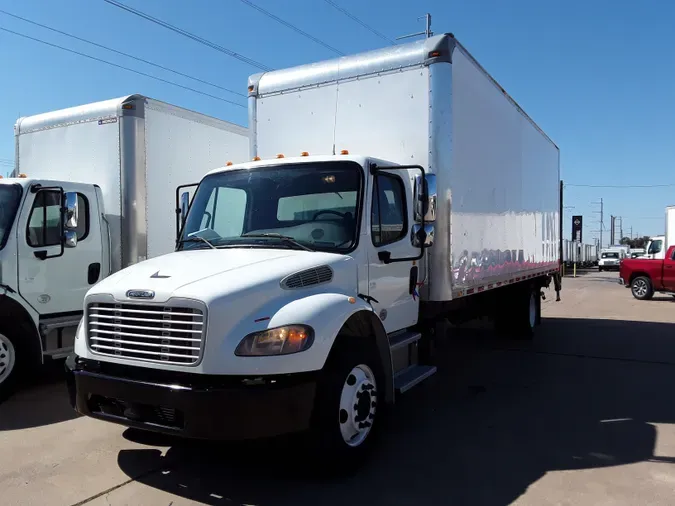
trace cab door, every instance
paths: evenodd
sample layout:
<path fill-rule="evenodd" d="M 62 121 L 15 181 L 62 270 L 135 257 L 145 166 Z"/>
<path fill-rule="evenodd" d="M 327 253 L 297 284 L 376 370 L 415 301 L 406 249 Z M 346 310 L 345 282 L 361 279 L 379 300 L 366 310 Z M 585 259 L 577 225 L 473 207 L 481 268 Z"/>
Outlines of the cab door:
<path fill-rule="evenodd" d="M 371 304 L 382 322 L 387 334 L 417 324 L 419 310 L 418 281 L 419 263 L 412 260 L 387 263 L 382 259 L 388 257 L 394 259 L 413 258 L 418 255 L 420 250 L 412 245 L 410 231 L 413 223 L 412 200 L 412 183 L 407 177 L 407 171 L 379 171 L 371 178 L 370 199 L 371 204 L 369 216 L 370 232 L 368 251 L 369 273 L 369 296 L 372 297 Z"/>
<path fill-rule="evenodd" d="M 64 183 L 60 187 L 33 184 L 23 204 L 17 231 L 18 257 L 18 279 L 19 293 L 40 315 L 41 320 L 45 318 L 64 316 L 82 312 L 84 296 L 90 287 L 100 279 L 102 268 L 102 248 L 101 221 L 95 186 L 89 185 Z M 77 242 L 75 246 L 65 244 L 63 233 L 62 192 L 76 192 L 78 205 Z"/>

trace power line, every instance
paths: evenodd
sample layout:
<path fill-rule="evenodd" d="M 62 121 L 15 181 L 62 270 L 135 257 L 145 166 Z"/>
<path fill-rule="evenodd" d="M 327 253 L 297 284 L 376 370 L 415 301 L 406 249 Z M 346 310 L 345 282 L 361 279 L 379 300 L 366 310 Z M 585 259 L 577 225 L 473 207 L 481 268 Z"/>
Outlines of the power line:
<path fill-rule="evenodd" d="M 259 68 L 265 72 L 273 69 L 259 62 L 235 52 L 192 33 L 177 27 L 150 15 L 149 15 L 115 0 L 103 0 L 106 2 L 128 12 L 166 28 L 193 40 L 230 56 L 250 65 Z"/>
<path fill-rule="evenodd" d="M 344 56 L 344 53 L 326 43 L 306 32 L 294 25 L 282 19 L 268 11 L 248 0 L 239 0 L 243 3 L 267 16 L 281 24 L 315 42 L 339 55 Z"/>
<path fill-rule="evenodd" d="M 28 19 L 8 12 L 0 9 L 0 13 L 7 15 L 20 20 L 82 42 L 95 46 L 155 67 L 181 76 L 228 92 L 243 97 L 247 95 L 229 89 L 213 83 L 189 75 L 138 57 L 83 38 L 74 35 L 57 29 Z"/>
<path fill-rule="evenodd" d="M 565 183 L 564 186 L 567 187 L 577 187 L 600 188 L 613 188 L 617 189 L 619 188 L 623 189 L 646 188 L 669 187 L 675 186 L 675 183 L 671 184 L 665 184 L 643 185 L 599 185 L 577 184 L 571 184 Z"/>
<path fill-rule="evenodd" d="M 133 69 L 96 57 L 61 46 L 36 38 L 17 32 L 8 29 L 0 26 L 0 30 L 26 39 L 32 40 L 36 42 L 74 54 L 118 68 L 159 81 L 168 84 L 190 91 L 243 108 L 248 107 L 239 103 L 217 96 L 183 85 Z"/>
<path fill-rule="evenodd" d="M 341 12 L 345 15 L 365 28 L 377 36 L 390 43 L 391 44 L 396 44 L 396 42 L 380 32 L 370 26 L 348 11 L 344 8 L 338 5 L 332 0 L 323 0 L 337 10 Z"/>

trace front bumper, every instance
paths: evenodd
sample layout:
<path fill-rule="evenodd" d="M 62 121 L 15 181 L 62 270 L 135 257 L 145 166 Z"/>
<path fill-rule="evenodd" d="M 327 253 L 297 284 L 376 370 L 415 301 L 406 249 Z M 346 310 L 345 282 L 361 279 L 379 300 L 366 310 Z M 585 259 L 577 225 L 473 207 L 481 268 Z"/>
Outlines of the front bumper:
<path fill-rule="evenodd" d="M 269 437 L 305 430 L 309 427 L 316 387 L 316 372 L 270 377 L 212 376 L 156 370 L 142 367 L 131 367 L 91 360 L 83 360 L 73 354 L 66 361 L 67 382 L 71 405 L 79 414 L 131 427 L 190 438 L 217 440 L 242 440 Z"/>

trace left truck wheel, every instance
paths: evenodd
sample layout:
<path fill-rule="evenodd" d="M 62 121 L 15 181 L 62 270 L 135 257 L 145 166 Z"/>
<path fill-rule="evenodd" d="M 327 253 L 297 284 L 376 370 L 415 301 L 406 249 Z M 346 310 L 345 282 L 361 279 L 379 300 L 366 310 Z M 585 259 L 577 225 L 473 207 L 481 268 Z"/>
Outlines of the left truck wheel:
<path fill-rule="evenodd" d="M 315 399 L 315 405 L 310 442 L 313 452 L 317 450 L 329 473 L 353 470 L 357 467 L 371 446 L 379 424 L 384 400 L 379 390 L 383 388 L 383 379 L 379 362 L 370 346 L 365 342 L 367 338 L 354 338 L 348 337 L 337 343 L 338 347 L 329 359 L 319 381 Z"/>
<path fill-rule="evenodd" d="M 18 374 L 17 347 L 11 338 L 5 333 L 0 333 L 0 403 L 11 395 L 15 387 Z"/>

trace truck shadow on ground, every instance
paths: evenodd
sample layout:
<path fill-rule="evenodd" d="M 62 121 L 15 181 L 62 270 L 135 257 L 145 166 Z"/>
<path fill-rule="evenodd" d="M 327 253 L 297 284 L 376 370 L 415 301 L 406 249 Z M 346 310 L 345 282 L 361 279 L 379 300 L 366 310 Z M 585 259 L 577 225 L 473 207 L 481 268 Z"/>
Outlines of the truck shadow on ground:
<path fill-rule="evenodd" d="M 65 382 L 64 366 L 62 360 L 45 365 L 35 377 L 7 400 L 0 404 L 0 431 L 15 430 L 38 427 L 57 423 L 73 419 L 79 416 L 71 407 L 68 400 L 68 394 Z"/>
<path fill-rule="evenodd" d="M 675 325 L 607 320 L 588 320 L 545 318 L 540 339 L 528 344 L 496 340 L 489 331 L 479 328 L 451 329 L 452 340 L 445 344 L 438 374 L 427 384 L 402 398 L 383 428 L 382 437 L 371 458 L 340 479 L 325 482 L 309 478 L 309 470 L 323 463 L 305 461 L 290 441 L 280 441 L 273 445 L 212 445 L 149 437 L 147 444 L 170 446 L 165 455 L 158 449 L 121 450 L 117 465 L 138 483 L 205 504 L 299 505 L 378 504 L 437 504 L 502 505 L 511 503 L 544 475 L 552 471 L 603 468 L 645 461 L 674 462 L 673 456 L 655 456 L 656 428 L 652 423 L 675 423 L 675 405 L 672 401 L 671 386 L 675 380 Z M 137 431 L 127 430 L 127 438 L 143 443 Z"/>

